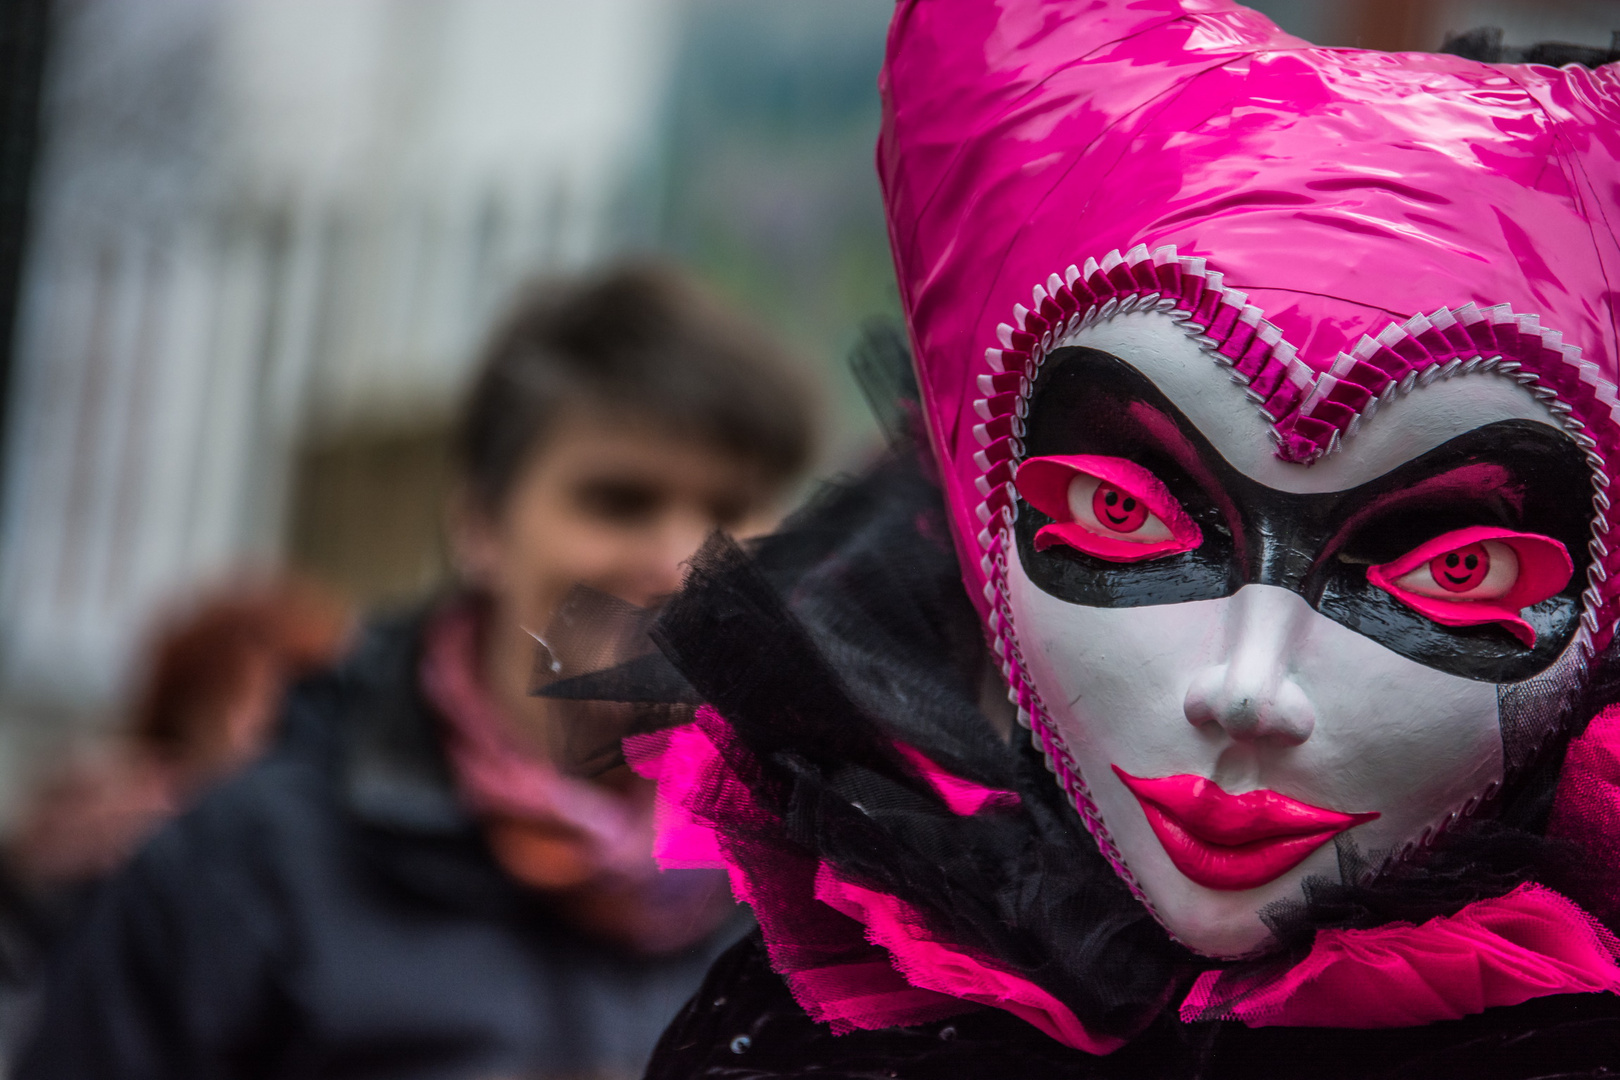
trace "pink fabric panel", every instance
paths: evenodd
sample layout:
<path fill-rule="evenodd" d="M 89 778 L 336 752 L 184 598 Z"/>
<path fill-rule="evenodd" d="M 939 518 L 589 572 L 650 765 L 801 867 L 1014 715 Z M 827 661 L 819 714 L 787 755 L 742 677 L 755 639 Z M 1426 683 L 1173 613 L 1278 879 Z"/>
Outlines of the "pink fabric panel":
<path fill-rule="evenodd" d="M 696 821 L 686 804 L 687 797 L 700 786 L 706 773 L 722 764 L 714 745 L 695 723 L 674 729 L 627 737 L 623 743 L 627 763 L 637 774 L 658 783 L 654 822 L 657 832 L 653 853 L 662 869 L 693 868 L 727 868 L 713 827 Z"/>
<path fill-rule="evenodd" d="M 1066 1006 L 1046 991 L 1019 976 L 1001 970 L 927 937 L 916 914 L 900 899 L 841 880 L 825 862 L 819 867 L 815 884 L 817 898 L 864 925 L 868 940 L 884 948 L 911 984 L 1010 1012 L 1066 1045 L 1095 1054 L 1107 1054 L 1123 1045 L 1124 1039 L 1090 1033 Z"/>
<path fill-rule="evenodd" d="M 1396 924 L 1371 930 L 1321 930 L 1307 958 L 1273 982 L 1220 1004 L 1220 972 L 1205 972 L 1181 1007 L 1183 1019 L 1237 1019 L 1250 1026 L 1296 1026 L 1378 1028 L 1415 1026 L 1461 1017 L 1554 994 L 1620 991 L 1619 941 L 1572 901 L 1545 887 L 1530 883 L 1503 897 L 1475 902 L 1456 915 L 1419 924 Z"/>
<path fill-rule="evenodd" d="M 787 976 L 795 998 L 815 1020 L 828 1023 L 836 1034 L 934 1022 L 975 1010 L 974 1004 L 910 984 L 898 973 L 887 955 L 875 952 L 872 958 L 863 962 L 807 969 Z"/>
<path fill-rule="evenodd" d="M 626 758 L 639 774 L 657 780 L 660 834 L 655 850 L 666 865 L 722 865 L 728 870 L 733 894 L 753 909 L 773 965 L 806 1013 L 837 1033 L 924 1023 L 973 1010 L 973 1003 L 909 983 L 896 969 L 885 952 L 867 941 L 863 925 L 815 898 L 815 881 L 820 865 L 808 852 L 783 838 L 781 823 L 757 804 L 738 769 L 747 766 L 748 752 L 736 744 L 727 722 L 710 706 L 699 708 L 694 722 L 668 731 L 626 738 Z"/>
<path fill-rule="evenodd" d="M 897 750 L 930 784 L 952 812 L 964 816 L 974 815 L 988 807 L 1010 807 L 1018 805 L 1020 798 L 1016 792 L 990 788 L 951 774 L 918 750 L 904 743 L 895 743 Z"/>
<path fill-rule="evenodd" d="M 1591 720 L 1584 733 L 1569 744 L 1549 824 L 1549 835 L 1579 844 L 1585 852 L 1587 866 L 1596 876 L 1598 894 L 1589 901 L 1598 916 L 1610 922 L 1620 916 L 1620 704 L 1603 710 Z"/>
<path fill-rule="evenodd" d="M 909 983 L 882 952 L 875 949 L 858 950 L 854 958 L 848 955 L 865 937 L 861 924 L 814 898 L 814 875 L 819 864 L 806 860 L 780 860 L 765 873 L 760 866 L 735 863 L 729 867 L 734 895 L 754 911 L 774 969 L 783 977 L 796 1001 L 816 1021 L 829 1024 L 835 1034 L 929 1022 L 966 1011 L 965 1002 Z"/>

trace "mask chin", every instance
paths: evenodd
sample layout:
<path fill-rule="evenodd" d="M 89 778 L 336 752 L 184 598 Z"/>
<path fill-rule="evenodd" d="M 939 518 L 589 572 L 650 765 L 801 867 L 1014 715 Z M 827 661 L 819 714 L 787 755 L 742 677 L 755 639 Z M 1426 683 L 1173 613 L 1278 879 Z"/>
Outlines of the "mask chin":
<path fill-rule="evenodd" d="M 1298 902 L 1307 877 L 1342 880 L 1337 844 L 1349 842 L 1375 866 L 1433 837 L 1455 816 L 1470 812 L 1502 782 L 1505 766 L 1495 686 L 1416 663 L 1316 612 L 1295 592 L 1270 586 L 1248 585 L 1230 597 L 1150 607 L 1108 608 L 1069 604 L 1036 586 L 1017 563 L 1009 567 L 1009 596 L 1018 645 L 1042 711 L 1072 757 L 1098 815 L 1088 822 L 1103 852 L 1174 937 L 1205 956 L 1235 957 L 1264 952 L 1273 940 L 1262 914 L 1275 905 Z M 1169 782 L 1161 797 L 1132 779 Z M 1212 781 L 1232 802 L 1184 778 Z"/>

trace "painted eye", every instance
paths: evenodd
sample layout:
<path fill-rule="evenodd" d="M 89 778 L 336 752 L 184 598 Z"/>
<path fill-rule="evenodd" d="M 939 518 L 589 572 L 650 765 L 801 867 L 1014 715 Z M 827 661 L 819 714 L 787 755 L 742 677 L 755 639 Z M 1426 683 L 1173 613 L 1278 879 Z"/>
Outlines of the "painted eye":
<path fill-rule="evenodd" d="M 1500 625 L 1529 647 L 1534 646 L 1536 632 L 1522 617 L 1522 611 L 1560 592 L 1568 583 L 1574 567 L 1564 545 L 1548 537 L 1489 527 L 1474 527 L 1450 532 L 1418 546 L 1397 560 L 1368 568 L 1368 580 L 1407 606 L 1444 626 Z"/>
<path fill-rule="evenodd" d="M 1093 491 L 1091 501 L 1093 515 L 1105 528 L 1122 533 L 1134 533 L 1141 529 L 1151 516 L 1144 503 L 1112 484 L 1098 482 Z M 1075 502 L 1074 487 L 1081 482 L 1078 478 L 1071 483 L 1070 502 L 1072 508 Z"/>
<path fill-rule="evenodd" d="M 1192 550 L 1201 544 L 1203 534 L 1164 485 L 1150 471 L 1126 459 L 1094 455 L 1066 455 L 1025 460 L 1018 470 L 1016 484 L 1027 503 L 1054 519 L 1036 533 L 1034 544 L 1037 552 L 1059 544 L 1113 562 L 1137 562 Z"/>
<path fill-rule="evenodd" d="M 1098 534 L 1139 544 L 1157 544 L 1173 539 L 1173 534 L 1160 518 L 1150 510 L 1146 500 L 1132 493 L 1130 489 L 1085 473 L 1076 473 L 1068 483 L 1067 500 L 1070 519 Z"/>
<path fill-rule="evenodd" d="M 1491 571 L 1493 563 L 1491 549 L 1496 548 L 1495 566 L 1500 570 L 1511 555 L 1511 550 L 1496 542 L 1474 544 L 1431 560 L 1428 566 L 1431 578 L 1447 591 L 1456 594 L 1468 593 L 1477 590 L 1485 582 Z M 1510 580 L 1517 574 L 1516 559 L 1512 559 L 1514 563 L 1511 574 L 1499 573 L 1498 577 L 1506 577 Z"/>
<path fill-rule="evenodd" d="M 1393 584 L 1411 593 L 1446 600 L 1498 600 L 1508 595 L 1519 579 L 1519 560 L 1512 546 L 1500 540 L 1484 540 L 1454 548 L 1436 556 L 1396 579 Z"/>

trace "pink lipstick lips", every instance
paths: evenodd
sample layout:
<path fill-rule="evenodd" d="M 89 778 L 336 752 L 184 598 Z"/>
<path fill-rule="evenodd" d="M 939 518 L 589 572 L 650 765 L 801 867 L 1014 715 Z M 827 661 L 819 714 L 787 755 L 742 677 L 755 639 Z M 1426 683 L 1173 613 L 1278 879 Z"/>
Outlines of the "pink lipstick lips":
<path fill-rule="evenodd" d="M 1194 882 L 1211 889 L 1235 891 L 1259 887 L 1294 868 L 1315 850 L 1341 832 L 1379 816 L 1378 812 L 1344 813 L 1315 807 L 1267 789 L 1232 796 L 1207 777 L 1178 775 L 1154 779 L 1137 778 L 1115 765 L 1113 770 L 1139 801 L 1150 825 L 1178 871 Z"/>

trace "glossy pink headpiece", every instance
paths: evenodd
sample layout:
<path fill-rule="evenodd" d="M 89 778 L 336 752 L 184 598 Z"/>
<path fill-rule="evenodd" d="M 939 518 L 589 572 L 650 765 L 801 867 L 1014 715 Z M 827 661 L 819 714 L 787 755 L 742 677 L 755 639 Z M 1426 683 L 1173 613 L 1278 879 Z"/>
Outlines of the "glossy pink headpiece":
<path fill-rule="evenodd" d="M 1374 400 L 1485 367 L 1509 374 L 1543 399 L 1587 452 L 1594 471 L 1594 559 L 1584 613 L 1589 644 L 1601 648 L 1613 633 L 1620 544 L 1606 545 L 1609 482 L 1620 462 L 1615 390 L 1620 276 L 1620 70 L 1490 65 L 1449 56 L 1316 48 L 1225 0 L 899 0 L 882 80 L 886 112 L 878 156 L 902 298 L 968 587 L 1002 647 L 1004 536 L 1012 505 L 1011 470 L 1021 453 L 1020 399 L 1045 350 L 1086 321 L 1153 304 L 1191 324 L 1237 377 L 1232 407 L 1262 409 L 1282 458 L 1304 465 L 1336 449 Z"/>

